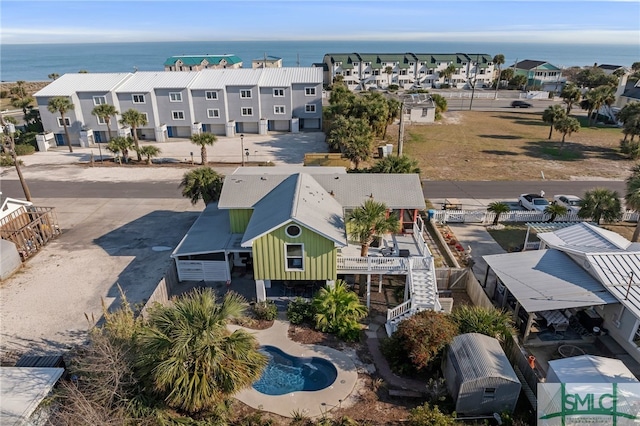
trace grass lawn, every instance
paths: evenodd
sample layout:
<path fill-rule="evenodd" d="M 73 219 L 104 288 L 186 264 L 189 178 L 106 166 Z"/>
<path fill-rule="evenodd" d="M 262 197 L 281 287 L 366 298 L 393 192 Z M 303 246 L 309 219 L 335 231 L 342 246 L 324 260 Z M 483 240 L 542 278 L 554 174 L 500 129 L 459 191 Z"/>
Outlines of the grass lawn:
<path fill-rule="evenodd" d="M 488 229 L 489 233 L 492 237 L 505 251 L 509 252 L 518 247 L 522 247 L 524 245 L 527 227 L 524 223 L 503 223 L 504 227 L 503 229 L 497 230 Z M 534 242 L 539 241 L 536 235 L 532 232 L 529 236 L 529 242 Z"/>
<path fill-rule="evenodd" d="M 599 127 L 581 128 L 579 132 L 567 136 L 564 146 L 560 147 L 561 135 L 554 131 L 552 140 L 548 140 L 549 126 L 541 120 L 541 113 L 513 111 L 488 112 L 472 111 L 455 111 L 445 113 L 445 119 L 434 124 L 406 126 L 404 152 L 418 161 L 423 178 L 438 180 L 540 180 L 543 172 L 546 179 L 563 180 L 587 178 L 625 179 L 634 163 L 619 154 L 619 141 L 623 138 L 619 128 Z M 390 128 L 387 135 L 395 135 L 394 130 Z M 577 111 L 577 117 L 585 114 L 581 111 Z"/>

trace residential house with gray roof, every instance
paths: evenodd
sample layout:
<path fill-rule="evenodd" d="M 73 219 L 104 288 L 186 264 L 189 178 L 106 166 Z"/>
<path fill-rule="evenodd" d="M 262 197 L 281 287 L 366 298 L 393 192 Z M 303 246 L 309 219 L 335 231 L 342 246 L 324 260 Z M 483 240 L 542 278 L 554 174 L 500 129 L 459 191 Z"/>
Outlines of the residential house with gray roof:
<path fill-rule="evenodd" d="M 385 274 L 406 275 L 406 301 L 388 313 L 387 330 L 390 334 L 401 320 L 423 309 L 442 309 L 438 300 L 433 259 L 423 237 L 423 228 L 419 213 L 426 208 L 418 174 L 347 174 L 343 167 L 242 167 L 226 177 L 218 203 L 209 204 L 171 255 L 176 261 L 178 277 L 181 281 L 220 281 L 233 284 L 233 268 L 243 268 L 254 276 L 257 301 L 274 296 L 269 290 L 277 283 L 300 289 L 316 284 L 332 285 L 339 277 L 356 274 L 367 275 L 368 295 L 371 290 L 371 278 Z M 398 216 L 401 225 L 396 232 L 380 236 L 366 257 L 361 257 L 361 245 L 348 234 L 346 223 L 350 212 L 371 199 L 385 203 L 389 214 Z"/>
<path fill-rule="evenodd" d="M 530 88 L 539 88 L 539 90 L 556 92 L 560 91 L 566 82 L 566 78 L 562 76 L 562 69 L 552 64 L 545 61 L 527 59 L 513 64 L 514 75 L 524 75 L 527 79 L 526 86 Z"/>

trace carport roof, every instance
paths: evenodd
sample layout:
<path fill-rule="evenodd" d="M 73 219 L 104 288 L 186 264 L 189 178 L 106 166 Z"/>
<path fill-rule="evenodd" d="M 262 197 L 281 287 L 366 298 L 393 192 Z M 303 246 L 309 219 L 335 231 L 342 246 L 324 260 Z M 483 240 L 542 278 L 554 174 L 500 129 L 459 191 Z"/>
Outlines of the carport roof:
<path fill-rule="evenodd" d="M 619 302 L 605 287 L 571 259 L 567 254 L 555 249 L 548 249 L 484 256 L 483 257 L 499 278 L 527 312 L 534 312 L 610 304 Z"/>
<path fill-rule="evenodd" d="M 233 245 L 234 239 L 230 229 L 229 210 L 219 210 L 216 203 L 210 203 L 196 220 L 171 255 L 173 257 L 218 252 L 223 251 Z"/>
<path fill-rule="evenodd" d="M 64 372 L 64 368 L 20 367 L 1 367 L 0 372 L 0 425 L 18 425 L 31 424 L 28 419 L 52 389 Z"/>

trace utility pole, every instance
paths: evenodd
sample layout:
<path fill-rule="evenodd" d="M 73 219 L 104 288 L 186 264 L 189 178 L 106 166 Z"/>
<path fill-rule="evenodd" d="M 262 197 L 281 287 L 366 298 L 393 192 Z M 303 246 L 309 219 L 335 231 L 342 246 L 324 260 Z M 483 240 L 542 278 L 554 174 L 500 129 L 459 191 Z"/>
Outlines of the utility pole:
<path fill-rule="evenodd" d="M 474 97 L 475 89 L 477 83 L 477 79 L 479 63 L 479 55 L 478 53 L 476 57 L 475 74 L 472 86 L 472 91 L 469 109 L 470 111 L 472 108 L 473 101 Z"/>
<path fill-rule="evenodd" d="M 32 201 L 30 191 L 22 173 L 17 156 L 15 150 L 15 143 L 14 139 L 15 127 L 13 123 L 6 123 L 3 115 L 0 114 L 0 124 L 2 125 L 4 134 L 5 134 L 4 141 L 4 149 L 9 151 L 9 153 L 14 163 L 25 197 L 27 201 Z M 7 141 L 9 146 L 7 148 Z"/>
<path fill-rule="evenodd" d="M 400 107 L 400 116 L 399 129 L 398 144 L 397 153 L 398 157 L 403 155 L 403 150 L 404 128 L 404 118 L 403 120 L 404 113 L 404 100 L 402 100 Z"/>

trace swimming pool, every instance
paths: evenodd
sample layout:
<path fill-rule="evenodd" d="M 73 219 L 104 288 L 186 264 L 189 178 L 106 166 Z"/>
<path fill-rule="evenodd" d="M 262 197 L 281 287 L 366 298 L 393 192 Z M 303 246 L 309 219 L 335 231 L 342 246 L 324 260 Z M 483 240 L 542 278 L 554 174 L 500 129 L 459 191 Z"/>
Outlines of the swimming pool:
<path fill-rule="evenodd" d="M 262 346 L 259 350 L 269 358 L 268 363 L 260 379 L 253 384 L 253 388 L 259 392 L 268 395 L 283 395 L 289 393 L 303 391 L 317 391 L 328 387 L 336 380 L 337 370 L 332 363 L 324 359 L 316 357 L 294 357 L 273 346 Z"/>

